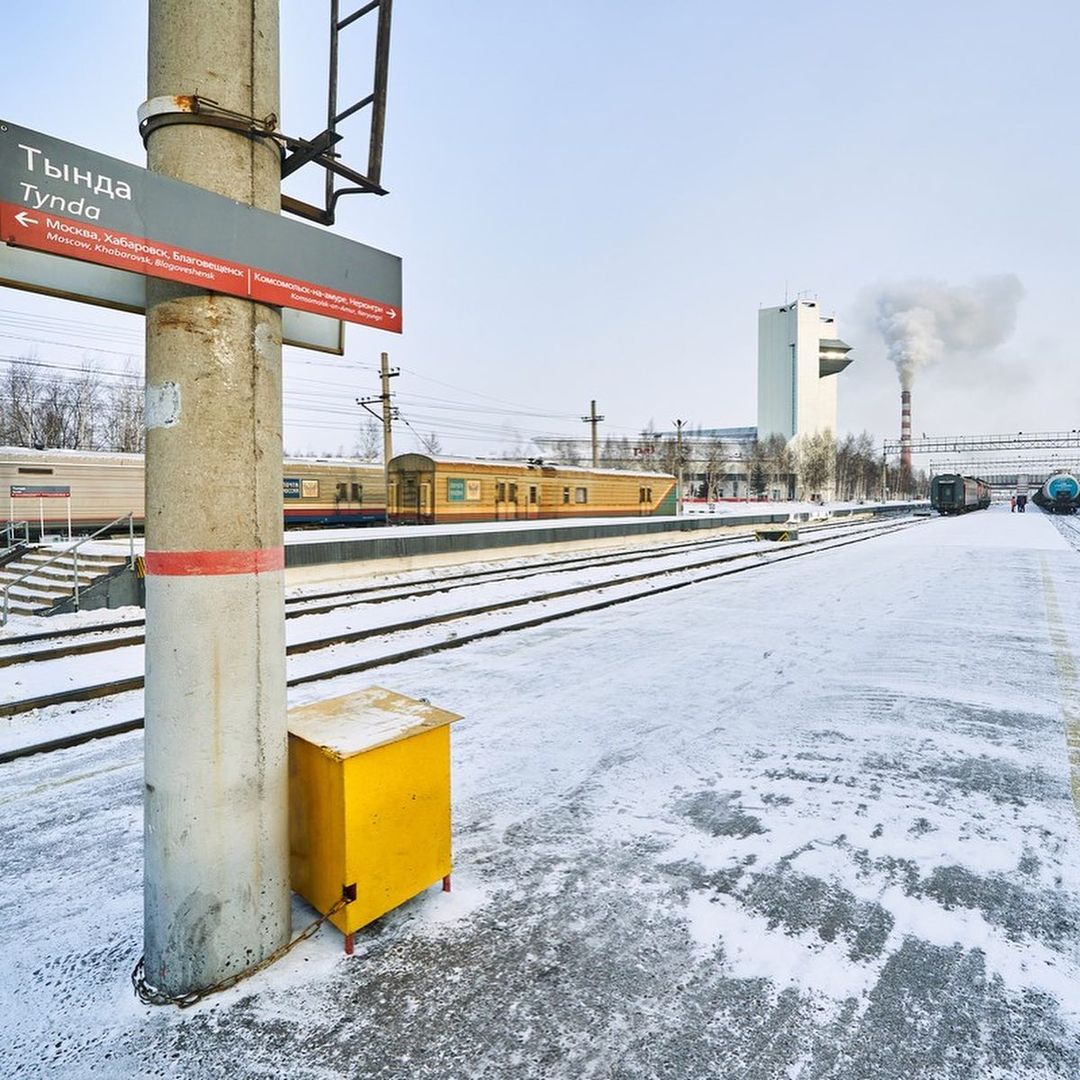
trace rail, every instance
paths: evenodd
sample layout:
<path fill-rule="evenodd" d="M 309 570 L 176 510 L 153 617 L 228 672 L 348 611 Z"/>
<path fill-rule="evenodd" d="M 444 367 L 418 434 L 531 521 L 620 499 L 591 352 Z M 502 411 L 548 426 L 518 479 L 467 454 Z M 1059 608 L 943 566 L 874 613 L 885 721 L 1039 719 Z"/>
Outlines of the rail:
<path fill-rule="evenodd" d="M 9 618 L 10 590 L 27 579 L 34 576 L 47 567 L 71 555 L 73 570 L 73 597 L 76 610 L 79 610 L 80 592 L 79 580 L 78 549 L 126 520 L 128 525 L 129 539 L 129 568 L 135 568 L 133 511 L 115 519 L 88 536 L 81 539 L 43 563 L 39 564 L 3 587 L 3 602 L 0 606 L 0 626 L 5 626 Z"/>
<path fill-rule="evenodd" d="M 21 527 L 23 534 L 22 542 L 29 543 L 30 534 L 28 521 L 10 521 L 0 528 L 0 549 L 13 547 L 18 543 L 17 532 Z"/>

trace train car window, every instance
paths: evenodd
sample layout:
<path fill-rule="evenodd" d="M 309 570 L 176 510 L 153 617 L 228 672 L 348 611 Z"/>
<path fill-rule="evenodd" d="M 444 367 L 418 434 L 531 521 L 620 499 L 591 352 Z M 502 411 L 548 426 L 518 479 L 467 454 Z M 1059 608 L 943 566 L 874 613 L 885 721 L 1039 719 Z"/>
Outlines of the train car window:
<path fill-rule="evenodd" d="M 497 484 L 496 501 L 501 502 L 506 502 L 506 483 L 500 480 Z"/>
<path fill-rule="evenodd" d="M 319 498 L 319 481 L 316 479 L 303 479 L 301 482 L 301 496 L 304 498 Z"/>
<path fill-rule="evenodd" d="M 348 487 L 346 482 L 338 482 L 336 485 L 336 498 L 338 501 L 342 501 L 346 500 L 347 496 Z"/>
<path fill-rule="evenodd" d="M 529 503 L 533 505 L 538 504 L 538 490 L 536 486 L 529 486 Z"/>
<path fill-rule="evenodd" d="M 518 498 L 517 489 L 517 483 L 509 483 L 509 490 L 508 501 L 516 503 Z"/>
<path fill-rule="evenodd" d="M 643 488 L 639 488 L 639 503 L 645 503 L 645 488 L 641 487 Z"/>
<path fill-rule="evenodd" d="M 16 472 L 21 475 L 53 475 L 54 471 L 53 468 L 39 467 L 19 467 Z"/>
<path fill-rule="evenodd" d="M 651 503 L 653 499 L 652 493 L 651 488 L 646 488 L 646 502 Z"/>
<path fill-rule="evenodd" d="M 582 504 L 587 503 L 588 499 L 588 495 L 587 488 L 583 487 L 577 487 L 575 490 L 575 503 Z"/>
<path fill-rule="evenodd" d="M 562 500 L 564 504 L 569 504 L 570 500 L 570 487 L 563 487 L 563 498 Z"/>
<path fill-rule="evenodd" d="M 359 483 L 353 482 L 351 485 L 351 497 L 352 501 L 359 502 L 363 502 L 363 485 Z"/>

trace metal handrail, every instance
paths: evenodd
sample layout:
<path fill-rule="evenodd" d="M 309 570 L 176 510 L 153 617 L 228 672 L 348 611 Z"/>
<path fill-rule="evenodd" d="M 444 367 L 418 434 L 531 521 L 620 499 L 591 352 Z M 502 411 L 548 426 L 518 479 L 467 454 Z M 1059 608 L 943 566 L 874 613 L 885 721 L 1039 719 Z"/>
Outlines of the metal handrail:
<path fill-rule="evenodd" d="M 110 530 L 123 521 L 127 521 L 129 534 L 129 567 L 135 567 L 133 511 L 121 516 L 70 546 L 3 587 L 3 603 L 0 609 L 0 626 L 6 625 L 9 617 L 10 590 L 28 578 L 35 576 L 42 570 L 70 554 L 73 555 L 73 594 L 76 610 L 79 610 L 78 548 Z"/>
<path fill-rule="evenodd" d="M 29 538 L 30 534 L 28 521 L 10 521 L 0 529 L 0 537 L 8 536 L 10 542 L 6 543 L 0 543 L 0 548 L 7 547 L 13 547 L 18 542 L 15 535 L 18 528 L 22 527 L 24 534 L 24 542 L 29 543 Z"/>

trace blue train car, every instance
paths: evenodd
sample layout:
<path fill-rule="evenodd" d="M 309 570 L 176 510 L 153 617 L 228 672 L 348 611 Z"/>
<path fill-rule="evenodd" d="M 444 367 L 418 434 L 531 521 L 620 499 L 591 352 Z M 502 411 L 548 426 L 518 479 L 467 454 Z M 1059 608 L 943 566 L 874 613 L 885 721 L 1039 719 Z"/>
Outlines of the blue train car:
<path fill-rule="evenodd" d="M 1068 473 L 1059 473 L 1050 477 L 1032 497 L 1037 506 L 1045 511 L 1056 514 L 1074 514 L 1080 506 L 1080 480 Z"/>

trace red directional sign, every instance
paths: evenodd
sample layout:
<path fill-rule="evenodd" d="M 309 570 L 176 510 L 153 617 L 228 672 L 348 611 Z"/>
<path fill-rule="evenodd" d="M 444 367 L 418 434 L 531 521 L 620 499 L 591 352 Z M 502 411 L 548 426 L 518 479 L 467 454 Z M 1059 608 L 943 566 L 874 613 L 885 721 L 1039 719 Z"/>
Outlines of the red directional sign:
<path fill-rule="evenodd" d="M 93 224 L 0 202 L 0 241 L 174 281 L 269 304 L 293 308 L 399 332 L 401 328 L 400 312 L 393 306 L 240 263 L 100 227 Z"/>
<path fill-rule="evenodd" d="M 203 289 L 401 333 L 401 259 L 376 248 L 263 211 L 127 163 L 0 120 L 0 243 L 195 286 Z"/>

